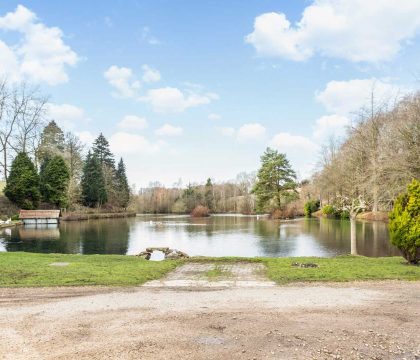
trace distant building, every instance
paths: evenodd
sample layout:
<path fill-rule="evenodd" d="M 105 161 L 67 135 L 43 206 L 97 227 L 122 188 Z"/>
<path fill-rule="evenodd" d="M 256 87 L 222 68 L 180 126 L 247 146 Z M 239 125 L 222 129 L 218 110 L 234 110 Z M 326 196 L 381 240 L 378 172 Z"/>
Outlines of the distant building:
<path fill-rule="evenodd" d="M 21 221 L 22 220 L 25 225 L 39 225 L 58 224 L 60 215 L 60 210 L 20 210 L 19 216 Z"/>

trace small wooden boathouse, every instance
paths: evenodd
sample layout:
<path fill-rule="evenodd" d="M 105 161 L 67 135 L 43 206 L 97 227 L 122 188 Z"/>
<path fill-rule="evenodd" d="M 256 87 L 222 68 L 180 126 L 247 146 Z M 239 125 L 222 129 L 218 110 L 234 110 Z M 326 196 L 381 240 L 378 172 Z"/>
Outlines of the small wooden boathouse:
<path fill-rule="evenodd" d="M 24 225 L 38 225 L 59 224 L 60 210 L 20 210 L 19 218 L 23 221 Z"/>

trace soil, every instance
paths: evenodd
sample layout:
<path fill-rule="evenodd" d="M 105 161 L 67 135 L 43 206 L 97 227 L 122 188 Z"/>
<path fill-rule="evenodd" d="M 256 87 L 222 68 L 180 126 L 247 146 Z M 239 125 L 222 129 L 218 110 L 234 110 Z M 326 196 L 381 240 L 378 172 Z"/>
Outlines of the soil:
<path fill-rule="evenodd" d="M 236 264 L 219 267 L 221 278 L 210 278 L 205 275 L 219 265 L 207 264 L 187 264 L 160 281 L 154 281 L 136 288 L 81 287 L 0 289 L 0 359 L 402 359 L 420 359 L 420 282 L 385 281 L 381 282 L 325 283 L 318 285 L 307 283 L 278 286 L 263 278 L 258 264 Z"/>

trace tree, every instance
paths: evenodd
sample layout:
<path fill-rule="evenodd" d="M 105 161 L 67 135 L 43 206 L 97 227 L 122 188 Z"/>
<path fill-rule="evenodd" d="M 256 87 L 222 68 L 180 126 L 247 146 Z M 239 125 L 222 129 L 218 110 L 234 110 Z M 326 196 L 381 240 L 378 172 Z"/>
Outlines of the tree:
<path fill-rule="evenodd" d="M 4 191 L 9 200 L 15 203 L 23 209 L 37 209 L 41 195 L 39 189 L 39 177 L 34 165 L 26 153 L 20 152 L 16 157 L 12 163 L 11 170 Z"/>
<path fill-rule="evenodd" d="M 257 175 L 257 180 L 252 191 L 256 195 L 257 201 L 257 211 L 263 211 L 273 204 L 274 208 L 280 209 L 284 206 L 291 200 L 296 197 L 296 190 L 297 186 L 296 179 L 296 174 L 285 155 L 276 151 L 268 147 L 261 157 L 261 166 Z"/>
<path fill-rule="evenodd" d="M 93 153 L 98 159 L 102 167 L 103 166 L 107 166 L 111 168 L 115 168 L 115 163 L 114 156 L 110 150 L 109 142 L 107 140 L 103 135 L 102 132 L 96 139 L 93 144 Z"/>
<path fill-rule="evenodd" d="M 116 173 L 116 179 L 117 189 L 118 199 L 120 207 L 125 208 L 127 207 L 130 199 L 130 190 L 126 174 L 126 170 L 125 165 L 122 158 L 121 158 L 118 164 L 117 170 Z"/>
<path fill-rule="evenodd" d="M 210 210 L 210 212 L 214 211 L 214 193 L 213 186 L 212 182 L 210 178 L 208 178 L 205 186 L 204 203 L 206 207 Z"/>
<path fill-rule="evenodd" d="M 420 180 L 413 180 L 408 186 L 408 191 L 400 195 L 395 202 L 394 207 L 389 216 L 390 220 L 389 226 L 392 244 L 399 248 L 403 255 L 409 263 L 417 264 L 420 260 Z"/>
<path fill-rule="evenodd" d="M 40 188 L 43 201 L 54 205 L 63 208 L 68 206 L 68 193 L 67 193 L 70 177 L 69 170 L 64 160 L 61 156 L 56 155 L 45 163 L 41 168 L 40 177 Z"/>
<path fill-rule="evenodd" d="M 85 161 L 81 183 L 82 191 L 82 200 L 84 205 L 91 207 L 100 206 L 107 201 L 107 196 L 104 177 L 101 165 L 99 159 L 93 154 L 89 150 L 89 152 Z"/>
<path fill-rule="evenodd" d="M 64 133 L 54 120 L 51 120 L 42 132 L 41 137 L 40 144 L 37 150 L 37 158 L 41 166 L 43 166 L 42 164 L 57 155 L 63 156 L 65 149 L 65 137 Z"/>

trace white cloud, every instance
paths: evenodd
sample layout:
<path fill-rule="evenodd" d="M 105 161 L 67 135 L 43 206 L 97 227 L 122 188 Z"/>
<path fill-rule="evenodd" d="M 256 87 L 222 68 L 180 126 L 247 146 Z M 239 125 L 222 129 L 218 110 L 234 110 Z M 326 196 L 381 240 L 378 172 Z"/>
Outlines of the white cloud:
<path fill-rule="evenodd" d="M 127 115 L 123 117 L 123 119 L 118 123 L 118 127 L 123 130 L 140 130 L 144 129 L 148 126 L 147 121 L 145 118 L 140 117 L 133 115 Z"/>
<path fill-rule="evenodd" d="M 277 149 L 285 152 L 291 150 L 289 149 L 294 149 L 300 152 L 303 150 L 308 150 L 312 149 L 317 146 L 310 140 L 306 137 L 298 135 L 293 135 L 286 132 L 282 132 L 275 135 L 271 140 L 270 145 Z"/>
<path fill-rule="evenodd" d="M 162 141 L 153 143 L 143 136 L 129 133 L 125 132 L 117 132 L 112 135 L 109 140 L 111 149 L 114 153 L 116 153 L 120 155 L 131 154 L 137 155 L 142 154 L 148 154 L 157 152 L 165 144 Z"/>
<path fill-rule="evenodd" d="M 234 136 L 236 131 L 235 130 L 233 127 L 217 127 L 216 130 L 222 135 L 227 137 L 231 137 Z"/>
<path fill-rule="evenodd" d="M 208 115 L 208 119 L 211 120 L 220 120 L 222 117 L 218 114 L 212 113 Z"/>
<path fill-rule="evenodd" d="M 79 138 L 81 142 L 90 147 L 96 138 L 96 136 L 92 133 L 89 131 L 82 131 L 78 132 L 75 132 L 75 133 Z"/>
<path fill-rule="evenodd" d="M 142 66 L 143 73 L 142 80 L 147 83 L 152 82 L 156 82 L 160 80 L 161 79 L 161 75 L 159 71 L 145 64 L 145 65 Z"/>
<path fill-rule="evenodd" d="M 248 124 L 245 124 L 238 129 L 237 137 L 238 141 L 242 141 L 240 142 L 251 140 L 256 140 L 260 139 L 264 137 L 266 131 L 265 127 L 258 123 L 252 123 Z"/>
<path fill-rule="evenodd" d="M 316 100 L 322 104 L 329 113 L 333 113 L 341 115 L 348 115 L 360 110 L 362 108 L 368 106 L 371 100 L 371 95 L 373 92 L 375 104 L 378 105 L 384 101 L 394 98 L 406 90 L 398 88 L 398 87 L 382 80 L 371 78 L 373 79 L 354 79 L 346 81 L 330 81 L 326 86 L 324 90 L 316 94 Z"/>
<path fill-rule="evenodd" d="M 182 135 L 183 131 L 182 127 L 179 127 L 173 126 L 169 124 L 165 124 L 161 127 L 159 128 L 154 132 L 159 136 L 177 136 Z"/>
<path fill-rule="evenodd" d="M 146 96 L 140 98 L 139 100 L 150 103 L 154 111 L 159 113 L 182 112 L 189 108 L 201 105 L 208 104 L 213 100 L 219 97 L 215 94 L 209 93 L 203 94 L 199 94 L 191 92 L 183 92 L 177 88 L 171 87 L 164 87 L 162 88 L 152 89 L 148 91 Z"/>
<path fill-rule="evenodd" d="M 46 106 L 46 115 L 48 119 L 55 120 L 57 124 L 67 130 L 72 130 L 78 126 L 91 120 L 85 115 L 84 109 L 73 105 L 67 104 L 60 104 L 48 103 Z"/>
<path fill-rule="evenodd" d="M 20 33 L 22 36 L 16 44 L 9 45 L 0 40 L 0 76 L 7 76 L 10 81 L 18 81 L 27 79 L 34 82 L 44 82 L 50 85 L 54 85 L 67 82 L 68 78 L 66 67 L 76 65 L 79 59 L 77 55 L 69 46 L 64 43 L 62 30 L 57 27 L 48 27 L 39 21 L 35 13 L 19 4 L 14 12 L 10 12 L 0 18 L 0 30 L 16 32 Z"/>
<path fill-rule="evenodd" d="M 332 115 L 326 115 L 321 117 L 317 119 L 315 123 L 313 135 L 314 139 L 319 141 L 327 139 L 330 136 L 340 136 L 344 134 L 346 127 L 350 122 L 348 118 L 344 116 L 334 114 Z"/>
<path fill-rule="evenodd" d="M 120 67 L 113 65 L 104 72 L 104 76 L 111 86 L 115 88 L 116 92 L 113 93 L 114 96 L 121 97 L 126 97 L 128 98 L 137 96 L 137 93 L 140 88 L 140 82 L 134 78 L 134 75 L 132 69 L 124 67 Z"/>
<path fill-rule="evenodd" d="M 144 26 L 142 30 L 142 39 L 145 41 L 150 45 L 160 45 L 161 43 L 162 42 L 151 33 L 151 29 L 147 26 Z"/>
<path fill-rule="evenodd" d="M 312 4 L 304 9 L 301 19 L 296 24 L 291 25 L 285 14 L 272 12 L 262 14 L 255 19 L 253 32 L 246 37 L 245 41 L 253 45 L 259 54 L 267 56 L 280 57 L 298 61 L 306 60 L 316 53 L 325 56 L 345 59 L 355 62 L 378 62 L 390 59 L 398 53 L 402 45 L 417 35 L 420 29 L 420 0 L 378 0 L 374 1 L 358 0 L 314 0 Z"/>

